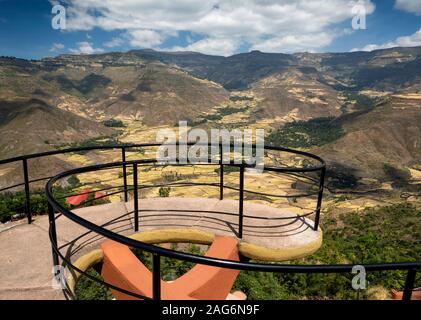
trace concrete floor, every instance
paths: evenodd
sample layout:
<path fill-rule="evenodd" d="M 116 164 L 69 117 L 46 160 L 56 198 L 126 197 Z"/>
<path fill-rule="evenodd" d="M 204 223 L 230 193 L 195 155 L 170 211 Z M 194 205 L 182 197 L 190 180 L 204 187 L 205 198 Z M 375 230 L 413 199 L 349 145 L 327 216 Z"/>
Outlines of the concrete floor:
<path fill-rule="evenodd" d="M 37 216 L 31 225 L 26 224 L 26 220 L 8 224 L 6 228 L 0 229 L 0 299 L 64 299 L 61 290 L 52 289 L 52 259 L 51 248 L 48 235 L 48 216 Z M 231 200 L 170 198 L 139 199 L 139 221 L 140 231 L 174 228 L 193 228 L 211 232 L 220 235 L 228 235 L 236 237 L 238 228 L 238 201 Z M 300 218 L 278 219 L 282 217 L 296 216 L 286 210 L 253 203 L 244 202 L 244 232 L 242 241 L 271 249 L 287 249 L 293 247 L 305 246 L 314 242 L 321 238 L 321 231 L 316 232 L 311 229 L 312 221 Z M 75 210 L 78 215 L 92 222 L 100 225 L 112 220 L 115 222 L 104 227 L 126 235 L 133 233 L 133 202 L 128 203 L 114 203 Z M 62 215 L 57 221 L 58 245 L 65 244 L 88 231 Z M 83 236 L 66 249 L 77 257 L 97 247 L 103 239 L 91 233 Z M 247 216 L 255 216 L 261 219 L 252 218 Z M 226 215 L 220 213 L 228 213 L 233 215 Z"/>

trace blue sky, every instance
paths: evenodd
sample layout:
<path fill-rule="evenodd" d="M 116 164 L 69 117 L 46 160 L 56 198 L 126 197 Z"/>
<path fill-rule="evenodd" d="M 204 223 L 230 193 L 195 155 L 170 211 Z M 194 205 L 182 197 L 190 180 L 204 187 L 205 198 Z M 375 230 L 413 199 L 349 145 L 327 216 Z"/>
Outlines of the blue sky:
<path fill-rule="evenodd" d="M 143 0 L 0 0 L 0 55 L 34 59 L 66 53 L 85 54 L 148 48 L 173 51 L 180 50 L 196 51 L 210 54 L 227 55 L 254 50 L 269 52 L 345 52 L 355 50 L 370 50 L 398 46 L 421 46 L 421 0 L 309 0 L 181 0 L 161 1 Z M 66 9 L 66 28 L 59 30 L 52 28 L 52 7 L 59 4 Z M 356 15 L 365 13 L 366 29 L 353 29 L 352 22 Z"/>

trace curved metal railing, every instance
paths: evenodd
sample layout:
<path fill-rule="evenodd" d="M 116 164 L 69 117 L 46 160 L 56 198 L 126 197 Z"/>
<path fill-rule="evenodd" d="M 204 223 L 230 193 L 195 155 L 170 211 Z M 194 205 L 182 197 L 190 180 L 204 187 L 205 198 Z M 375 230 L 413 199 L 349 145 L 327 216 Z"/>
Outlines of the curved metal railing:
<path fill-rule="evenodd" d="M 121 149 L 122 161 L 113 163 L 101 164 L 75 169 L 61 173 L 51 178 L 47 184 L 46 189 L 49 210 L 49 234 L 52 246 L 54 265 L 59 265 L 61 259 L 61 265 L 114 289 L 135 297 L 145 299 L 161 299 L 161 277 L 160 256 L 206 265 L 232 269 L 271 272 L 294 273 L 348 273 L 352 271 L 354 264 L 324 265 L 308 265 L 268 264 L 245 262 L 239 262 L 202 256 L 198 255 L 180 252 L 141 242 L 105 228 L 112 220 L 102 225 L 98 225 L 79 216 L 62 205 L 53 195 L 53 189 L 54 183 L 73 174 L 96 171 L 112 168 L 122 168 L 123 174 L 123 183 L 122 190 L 114 193 L 123 193 L 126 202 L 128 198 L 128 192 L 133 191 L 136 199 L 139 187 L 137 183 L 137 166 L 155 163 L 156 159 L 148 159 L 132 161 L 126 161 L 126 151 L 131 148 L 159 146 L 161 144 L 135 144 L 131 145 L 76 148 L 34 154 L 0 161 L 0 165 L 6 163 L 22 161 L 24 174 L 24 182 L 26 197 L 26 207 L 29 224 L 31 222 L 29 185 L 34 182 L 38 182 L 49 178 L 29 180 L 27 161 L 30 159 L 65 153 L 93 150 L 110 149 Z M 92 232 L 101 237 L 108 238 L 126 245 L 135 248 L 151 253 L 153 257 L 153 297 L 147 297 L 119 288 L 94 277 L 73 265 L 68 254 L 63 254 L 60 250 L 72 242 L 61 246 L 57 245 L 56 221 L 62 215 L 88 230 L 84 235 Z M 318 228 L 326 167 L 322 159 L 314 155 L 300 151 L 277 147 L 265 147 L 265 149 L 295 154 L 310 158 L 318 161 L 318 165 L 301 167 L 281 167 L 265 166 L 263 171 L 270 171 L 288 174 L 299 174 L 313 172 L 321 172 L 318 178 L 310 177 L 314 182 L 318 183 L 317 196 L 317 206 L 315 212 L 314 230 Z M 410 300 L 415 281 L 416 273 L 421 267 L 421 262 L 401 262 L 395 263 L 363 264 L 367 272 L 393 270 L 406 270 L 407 274 L 403 296 L 403 300 Z M 246 163 L 239 164 L 228 164 L 240 167 L 240 188 L 235 190 L 240 191 L 239 227 L 238 237 L 242 236 L 242 203 L 244 196 L 244 170 L 249 167 Z M 220 184 L 205 184 L 211 186 L 220 187 L 220 198 L 223 199 L 224 189 L 224 166 L 222 162 L 212 164 L 220 167 Z M 127 170 L 128 166 L 133 166 L 133 185 L 127 185 Z M 135 218 L 135 231 L 139 229 L 137 217 Z M 156 187 L 156 185 L 142 186 L 140 188 Z M 65 294 L 69 297 L 69 290 L 64 290 Z M 136 200 L 134 199 L 135 206 L 134 212 L 136 215 Z"/>

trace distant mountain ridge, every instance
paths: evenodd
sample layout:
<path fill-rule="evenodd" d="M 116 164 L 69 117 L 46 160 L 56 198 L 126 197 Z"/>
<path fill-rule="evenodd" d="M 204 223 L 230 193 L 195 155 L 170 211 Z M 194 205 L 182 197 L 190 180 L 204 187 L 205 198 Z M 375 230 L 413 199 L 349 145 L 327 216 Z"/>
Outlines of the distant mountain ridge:
<path fill-rule="evenodd" d="M 376 80 L 376 86 L 380 86 L 389 80 L 396 84 L 403 85 L 405 81 L 418 81 L 421 73 L 420 63 L 421 59 L 421 47 L 401 48 L 396 48 L 377 50 L 370 52 L 326 53 L 299 53 L 295 54 L 267 53 L 255 51 L 233 55 L 228 57 L 212 56 L 191 52 L 163 52 L 151 50 L 141 50 L 128 52 L 142 58 L 155 59 L 165 63 L 174 64 L 196 75 L 222 84 L 226 89 L 245 89 L 252 83 L 262 78 L 292 67 L 306 67 L 315 68 L 316 70 L 333 74 L 337 73 L 337 78 L 346 81 L 350 88 L 359 89 L 370 85 L 367 80 Z M 410 73 L 405 79 L 396 77 L 396 72 L 402 69 Z M 383 67 L 387 67 L 389 71 L 381 72 Z"/>
<path fill-rule="evenodd" d="M 103 120 L 118 118 L 139 121 L 149 126 L 173 126 L 180 120 L 189 120 L 192 125 L 217 126 L 261 126 L 275 130 L 289 122 L 331 117 L 342 123 L 345 135 L 333 143 L 312 149 L 331 162 L 361 170 L 361 176 L 382 177 L 384 162 L 389 161 L 397 167 L 421 162 L 419 137 L 421 90 L 421 47 L 394 48 L 369 52 L 330 53 L 304 53 L 288 54 L 254 51 L 226 57 L 209 55 L 193 52 L 163 52 L 148 49 L 88 55 L 64 55 L 32 61 L 0 56 L 0 130 L 11 133 L 0 137 L 1 156 L 6 157 L 50 148 L 54 144 L 113 134 L 113 130 L 102 125 Z M 388 101 L 387 107 L 375 106 L 374 101 Z M 61 121 L 62 130 L 56 126 Z"/>

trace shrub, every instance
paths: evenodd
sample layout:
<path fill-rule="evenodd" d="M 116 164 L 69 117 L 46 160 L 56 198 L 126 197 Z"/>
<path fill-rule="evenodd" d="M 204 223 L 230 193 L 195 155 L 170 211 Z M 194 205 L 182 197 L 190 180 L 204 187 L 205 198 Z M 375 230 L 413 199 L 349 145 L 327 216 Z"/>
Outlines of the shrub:
<path fill-rule="evenodd" d="M 105 286 L 95 281 L 84 275 L 80 275 L 82 276 L 79 278 L 75 287 L 75 296 L 76 300 L 112 300 L 112 295 L 110 290 Z M 88 274 L 103 281 L 103 279 L 97 271 L 93 268 L 89 268 L 87 271 Z"/>
<path fill-rule="evenodd" d="M 278 146 L 297 148 L 307 148 L 324 145 L 337 140 L 345 134 L 341 126 L 330 117 L 324 118 L 317 118 L 306 121 L 296 121 L 287 123 L 281 128 L 270 133 L 267 139 L 270 144 Z"/>
<path fill-rule="evenodd" d="M 348 263 L 352 264 L 409 261 L 416 261 L 420 259 L 421 245 L 419 241 L 421 237 L 421 230 L 417 227 L 421 218 L 421 211 L 413 205 L 403 203 L 386 207 L 366 209 L 362 212 L 356 212 L 325 216 L 321 220 L 321 227 L 324 233 L 323 245 L 321 249 L 313 255 L 290 263 L 295 264 L 329 264 Z M 351 288 L 352 274 L 267 274 L 246 271 L 241 272 L 235 284 L 234 288 L 245 292 L 249 299 L 358 299 L 370 299 L 376 297 L 385 296 L 385 292 L 389 293 L 391 288 L 403 289 L 406 273 L 405 271 L 393 271 L 371 272 L 367 274 L 368 285 L 367 290 L 358 292 Z M 421 286 L 421 277 L 417 277 L 416 287 Z M 374 290 L 383 294 L 374 294 Z"/>
<path fill-rule="evenodd" d="M 0 195 L 0 221 L 3 222 L 9 221 L 14 215 L 23 214 L 25 213 L 25 205 L 26 199 L 25 192 L 21 191 L 17 192 L 7 192 Z M 43 189 L 31 190 L 30 205 L 31 214 L 35 215 L 48 214 L 48 203 Z M 68 192 L 68 189 L 64 188 L 55 188 L 53 192 L 56 198 L 60 198 Z M 65 207 L 68 207 L 63 198 L 58 201 Z"/>
<path fill-rule="evenodd" d="M 159 196 L 162 197 L 169 197 L 171 189 L 170 187 L 160 187 L 159 190 Z"/>
<path fill-rule="evenodd" d="M 126 127 L 122 121 L 120 120 L 113 119 L 109 119 L 102 122 L 105 126 L 110 127 L 122 128 Z"/>

